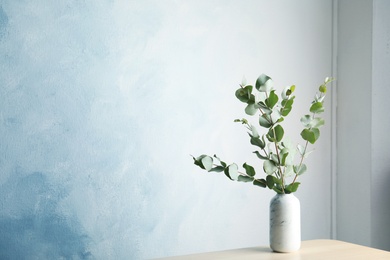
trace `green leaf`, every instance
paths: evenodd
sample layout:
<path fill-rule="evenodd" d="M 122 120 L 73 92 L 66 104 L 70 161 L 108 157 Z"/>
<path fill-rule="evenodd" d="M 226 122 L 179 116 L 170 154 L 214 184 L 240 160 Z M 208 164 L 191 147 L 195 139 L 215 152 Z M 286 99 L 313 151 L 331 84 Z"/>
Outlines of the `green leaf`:
<path fill-rule="evenodd" d="M 247 105 L 245 109 L 245 113 L 248 115 L 251 115 L 252 116 L 256 114 L 258 107 L 253 103 L 251 103 Z"/>
<path fill-rule="evenodd" d="M 279 159 L 277 155 L 277 154 L 271 153 L 270 155 L 270 159 L 276 164 L 274 165 L 279 165 Z"/>
<path fill-rule="evenodd" d="M 223 172 L 225 168 L 222 166 L 217 166 L 213 168 L 208 172 Z"/>
<path fill-rule="evenodd" d="M 272 112 L 272 110 L 263 102 L 261 101 L 257 103 L 257 104 L 262 111 L 263 113 L 267 114 L 271 114 Z"/>
<path fill-rule="evenodd" d="M 276 125 L 274 128 L 276 137 L 275 135 L 275 137 L 278 143 L 279 142 L 283 139 L 284 134 L 284 130 L 281 125 Z"/>
<path fill-rule="evenodd" d="M 317 141 L 320 135 L 320 132 L 318 128 L 313 128 L 310 130 L 314 133 L 315 139 L 315 141 Z"/>
<path fill-rule="evenodd" d="M 257 151 L 252 152 L 255 153 L 259 159 L 264 160 L 268 160 L 268 157 L 262 155 Z"/>
<path fill-rule="evenodd" d="M 312 120 L 310 124 L 312 126 L 310 127 L 317 128 L 325 124 L 325 120 L 321 118 L 315 118 L 313 119 Z"/>
<path fill-rule="evenodd" d="M 285 187 L 285 189 L 284 189 L 287 194 L 292 193 L 297 191 L 298 187 L 300 184 L 299 182 L 295 182 L 295 183 L 290 184 Z"/>
<path fill-rule="evenodd" d="M 281 165 L 284 166 L 286 165 L 286 159 L 289 154 L 288 152 L 284 153 L 281 153 Z"/>
<path fill-rule="evenodd" d="M 302 138 L 307 141 L 311 143 L 312 144 L 314 144 L 318 139 L 320 135 L 320 132 L 318 128 L 307 129 L 306 127 L 301 133 Z"/>
<path fill-rule="evenodd" d="M 280 111 L 275 109 L 274 109 L 270 115 L 271 121 L 272 122 L 275 124 L 281 117 Z"/>
<path fill-rule="evenodd" d="M 301 121 L 304 126 L 308 128 L 317 128 L 325 124 L 325 120 L 319 117 L 313 118 L 309 115 L 306 115 L 302 117 L 300 121 Z"/>
<path fill-rule="evenodd" d="M 277 104 L 279 97 L 278 99 L 277 93 L 276 95 L 274 90 L 270 92 L 269 97 L 265 100 L 265 104 L 270 108 L 272 109 L 275 105 L 276 104 Z"/>
<path fill-rule="evenodd" d="M 322 102 L 316 102 L 312 104 L 310 108 L 310 112 L 315 113 L 319 113 L 324 112 L 324 108 Z"/>
<path fill-rule="evenodd" d="M 258 138 L 259 136 L 259 135 L 255 126 L 251 125 L 249 126 L 251 127 L 249 127 L 252 133 L 253 134 L 250 134 L 251 137 Z"/>
<path fill-rule="evenodd" d="M 327 89 L 326 85 L 321 85 L 319 88 L 319 90 L 320 92 L 325 94 L 327 90 Z"/>
<path fill-rule="evenodd" d="M 255 179 L 253 177 L 249 176 L 239 175 L 237 181 L 244 182 L 251 182 Z"/>
<path fill-rule="evenodd" d="M 270 189 L 272 189 L 275 184 L 274 179 L 275 178 L 271 175 L 269 175 L 266 177 L 267 187 Z"/>
<path fill-rule="evenodd" d="M 238 170 L 238 166 L 234 163 L 230 165 L 226 168 L 225 169 L 225 175 L 226 173 L 228 177 L 233 180 L 237 180 L 239 175 Z"/>
<path fill-rule="evenodd" d="M 300 120 L 301 122 L 304 126 L 309 128 L 310 126 L 311 128 L 311 123 L 310 125 L 312 118 L 310 115 L 304 115 Z"/>
<path fill-rule="evenodd" d="M 283 107 L 280 112 L 282 116 L 286 117 L 291 111 L 292 109 L 292 107 Z"/>
<path fill-rule="evenodd" d="M 276 125 L 275 127 L 270 129 L 267 135 L 268 138 L 270 142 L 280 142 L 283 138 L 284 134 L 284 130 L 281 125 Z"/>
<path fill-rule="evenodd" d="M 254 166 L 253 168 L 252 166 L 247 164 L 248 163 L 245 163 L 244 162 L 243 167 L 246 171 L 247 175 L 252 176 L 252 177 L 255 176 L 256 172 L 255 174 Z"/>
<path fill-rule="evenodd" d="M 256 81 L 256 85 L 255 86 L 258 91 L 263 92 L 268 92 L 272 89 L 273 83 L 272 79 L 268 76 L 264 74 L 261 74 Z"/>
<path fill-rule="evenodd" d="M 260 126 L 267 128 L 271 127 L 273 125 L 270 123 L 270 119 L 268 115 L 266 114 L 264 114 L 259 117 L 259 122 Z"/>
<path fill-rule="evenodd" d="M 265 147 L 265 143 L 258 137 L 251 137 L 250 142 L 253 145 L 260 147 L 262 149 L 266 148 Z"/>
<path fill-rule="evenodd" d="M 305 154 L 306 150 L 304 147 L 298 144 L 297 146 L 297 150 L 298 150 L 301 156 L 303 156 Z"/>
<path fill-rule="evenodd" d="M 293 93 L 295 89 L 295 85 L 291 85 L 293 86 L 288 86 L 284 88 L 281 94 L 281 96 L 283 100 L 287 100 L 292 93 L 292 91 Z"/>
<path fill-rule="evenodd" d="M 270 175 L 277 171 L 277 167 L 273 161 L 271 160 L 265 160 L 263 164 L 263 169 L 266 174 Z"/>
<path fill-rule="evenodd" d="M 213 165 L 213 161 L 212 157 L 208 156 L 206 156 L 202 158 L 201 161 L 202 164 L 205 170 L 209 171 L 211 170 Z"/>
<path fill-rule="evenodd" d="M 273 189 L 276 193 L 281 194 L 283 194 L 283 192 L 281 188 L 281 186 L 274 186 Z"/>
<path fill-rule="evenodd" d="M 248 125 L 248 120 L 244 118 L 240 119 L 235 119 L 234 122 L 240 122 L 240 123 Z"/>
<path fill-rule="evenodd" d="M 265 179 L 256 179 L 253 181 L 253 185 L 259 186 L 263 188 L 267 187 L 267 183 Z"/>
<path fill-rule="evenodd" d="M 255 101 L 254 100 L 254 95 L 250 94 L 252 93 L 253 86 L 249 85 L 248 85 L 243 88 L 240 88 L 236 90 L 235 95 L 240 101 L 246 103 L 251 100 Z"/>
<path fill-rule="evenodd" d="M 282 106 L 291 108 L 293 104 L 295 96 L 294 96 L 289 99 L 283 100 L 281 104 Z"/>
<path fill-rule="evenodd" d="M 287 165 L 285 169 L 284 174 L 283 174 L 285 178 L 287 178 L 293 176 L 294 176 L 293 166 L 291 165 Z"/>
<path fill-rule="evenodd" d="M 299 166 L 300 165 L 295 166 L 294 164 L 293 169 L 295 173 L 295 174 L 300 175 L 306 172 L 307 168 L 308 167 L 304 164 L 302 164 Z"/>
<path fill-rule="evenodd" d="M 202 155 L 196 158 L 194 157 L 193 156 L 194 164 L 205 170 L 210 171 L 213 165 L 213 160 L 210 156 L 206 155 Z"/>

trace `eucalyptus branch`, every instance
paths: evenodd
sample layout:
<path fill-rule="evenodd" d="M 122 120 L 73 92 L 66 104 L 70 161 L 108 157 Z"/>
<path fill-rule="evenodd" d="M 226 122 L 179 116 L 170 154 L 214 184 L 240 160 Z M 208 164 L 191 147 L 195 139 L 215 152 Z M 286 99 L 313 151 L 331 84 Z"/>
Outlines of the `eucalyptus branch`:
<path fill-rule="evenodd" d="M 319 94 L 316 94 L 309 110 L 311 114 L 305 115 L 301 118 L 304 128 L 301 133 L 301 136 L 305 142 L 304 148 L 298 144 L 298 148 L 300 155 L 300 159 L 298 165 L 293 164 L 293 150 L 292 146 L 284 141 L 284 130 L 281 124 L 285 117 L 291 112 L 295 96 L 292 95 L 295 89 L 295 85 L 288 86 L 282 91 L 281 96 L 277 95 L 273 87 L 273 81 L 269 76 L 262 74 L 257 79 L 255 85 L 239 84 L 239 88 L 235 92 L 236 97 L 242 102 L 246 104 L 245 113 L 251 116 L 259 115 L 258 121 L 259 125 L 269 131 L 260 136 L 256 128 L 245 119 L 236 119 L 235 122 L 241 122 L 246 128 L 250 137 L 250 143 L 261 149 L 254 152 L 259 159 L 263 161 L 263 170 L 266 174 L 266 178 L 257 178 L 255 168 L 245 162 L 242 166 L 246 171 L 241 171 L 235 163 L 228 165 L 216 156 L 202 155 L 198 157 L 193 157 L 194 164 L 207 171 L 212 172 L 223 172 L 229 179 L 244 182 L 251 182 L 255 185 L 265 188 L 267 187 L 279 193 L 291 193 L 296 191 L 300 183 L 296 181 L 299 175 L 303 174 L 306 170 L 306 165 L 303 163 L 308 154 L 307 150 L 309 143 L 314 144 L 318 139 L 320 135 L 319 127 L 324 124 L 324 120 L 316 116 L 324 111 L 323 102 L 326 91 L 326 85 L 334 79 L 326 78 L 324 82 L 319 88 Z M 287 179 L 293 171 L 295 175 L 292 182 L 288 184 Z M 261 101 L 256 102 L 256 95 L 262 94 Z M 218 159 L 219 164 L 213 162 Z M 274 148 L 269 146 L 273 143 Z"/>

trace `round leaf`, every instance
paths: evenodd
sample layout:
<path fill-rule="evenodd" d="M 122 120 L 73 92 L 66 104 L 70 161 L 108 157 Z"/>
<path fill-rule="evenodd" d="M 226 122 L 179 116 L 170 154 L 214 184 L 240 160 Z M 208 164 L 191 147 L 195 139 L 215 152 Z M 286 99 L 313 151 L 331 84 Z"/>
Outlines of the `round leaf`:
<path fill-rule="evenodd" d="M 268 76 L 264 74 L 263 74 L 259 76 L 256 82 L 256 89 L 261 92 L 268 92 L 272 89 L 273 83 L 272 79 Z"/>
<path fill-rule="evenodd" d="M 235 180 L 237 180 L 239 175 L 238 170 L 238 166 L 234 163 L 230 165 L 225 169 L 225 173 L 227 173 L 230 178 L 230 179 Z"/>
<path fill-rule="evenodd" d="M 316 102 L 312 104 L 310 108 L 310 112 L 315 113 L 320 113 L 324 111 L 324 108 L 322 102 Z"/>
<path fill-rule="evenodd" d="M 284 130 L 282 126 L 281 125 L 277 125 L 274 127 L 275 133 L 275 138 L 277 142 L 280 142 L 283 138 L 284 134 Z"/>
<path fill-rule="evenodd" d="M 270 119 L 271 120 L 267 114 L 264 114 L 259 117 L 259 122 L 260 126 L 267 128 L 271 127 L 273 125 L 270 123 Z"/>
<path fill-rule="evenodd" d="M 205 170 L 209 171 L 211 170 L 213 165 L 213 161 L 212 157 L 208 156 L 204 156 L 201 160 L 201 162 Z"/>
<path fill-rule="evenodd" d="M 265 160 L 263 164 L 263 168 L 266 174 L 270 175 L 277 171 L 277 167 L 273 161 L 269 160 Z"/>
<path fill-rule="evenodd" d="M 253 181 L 253 185 L 259 186 L 263 188 L 267 187 L 267 183 L 265 179 L 256 179 Z"/>
<path fill-rule="evenodd" d="M 244 163 L 243 166 L 246 171 L 247 175 L 252 176 L 252 177 L 255 176 L 256 173 L 255 172 L 254 168 L 250 165 L 249 165 L 246 163 Z"/>
<path fill-rule="evenodd" d="M 244 182 L 251 182 L 255 179 L 254 178 L 249 176 L 239 175 L 237 181 Z"/>

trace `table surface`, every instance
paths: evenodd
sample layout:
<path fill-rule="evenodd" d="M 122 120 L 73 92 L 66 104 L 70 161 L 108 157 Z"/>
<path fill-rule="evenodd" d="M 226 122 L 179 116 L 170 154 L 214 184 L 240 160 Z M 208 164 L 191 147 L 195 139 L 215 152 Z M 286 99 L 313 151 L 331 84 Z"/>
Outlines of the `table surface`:
<path fill-rule="evenodd" d="M 301 248 L 299 251 L 291 253 L 273 253 L 269 247 L 255 247 L 215 252 L 203 253 L 190 255 L 169 257 L 170 258 L 162 258 L 168 260 L 182 260 L 219 259 L 229 260 L 238 259 L 274 260 L 319 260 L 326 259 L 337 260 L 341 259 L 352 260 L 359 259 L 363 260 L 382 259 L 390 260 L 390 252 L 354 244 L 335 240 L 309 240 L 302 242 Z"/>

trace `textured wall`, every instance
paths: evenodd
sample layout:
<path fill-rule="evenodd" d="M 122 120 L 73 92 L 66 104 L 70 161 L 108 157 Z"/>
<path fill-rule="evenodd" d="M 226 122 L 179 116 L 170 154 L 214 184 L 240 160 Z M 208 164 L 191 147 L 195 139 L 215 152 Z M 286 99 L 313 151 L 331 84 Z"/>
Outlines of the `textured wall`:
<path fill-rule="evenodd" d="M 388 198 L 390 198 L 390 190 L 387 188 L 390 184 L 390 162 L 389 158 L 390 148 L 390 137 L 388 134 L 390 131 L 390 121 L 386 109 L 382 109 L 388 105 L 387 94 L 390 84 L 390 76 L 388 72 L 390 68 L 390 2 L 383 0 L 374 0 L 373 5 L 374 14 L 373 21 L 373 53 L 372 57 L 373 61 L 372 86 L 372 151 L 371 158 L 372 162 L 371 167 L 372 174 L 371 181 L 371 190 L 372 216 L 371 220 L 372 230 L 371 236 L 372 246 L 385 250 L 390 251 L 390 228 L 387 224 L 390 214 L 390 204 Z"/>
<path fill-rule="evenodd" d="M 298 84 L 297 100 L 308 101 L 316 87 L 331 71 L 331 1 L 201 1 L 46 1 L 13 1 L 2 0 L 0 7 L 0 259 L 135 259 L 256 245 L 268 243 L 268 202 L 273 193 L 247 185 L 229 182 L 224 176 L 206 175 L 193 166 L 189 154 L 216 153 L 230 161 L 244 162 L 254 160 L 244 129 L 232 123 L 233 119 L 243 116 L 242 107 L 233 94 L 244 74 L 251 82 L 261 73 L 272 75 L 278 85 Z M 330 127 L 326 126 L 315 155 L 311 156 L 310 169 L 299 194 L 303 210 L 302 238 L 328 237 L 330 233 L 330 153 Z M 300 113 L 288 123 L 295 136 L 299 133 L 299 118 L 307 107 L 295 108 Z M 324 187 L 314 200 L 311 194 L 318 191 L 318 187 Z M 324 225 L 314 228 L 319 221 Z"/>

